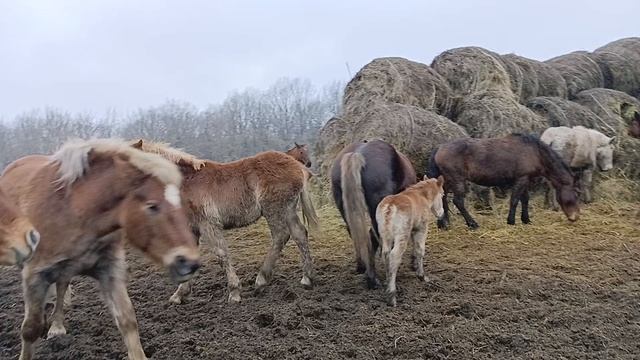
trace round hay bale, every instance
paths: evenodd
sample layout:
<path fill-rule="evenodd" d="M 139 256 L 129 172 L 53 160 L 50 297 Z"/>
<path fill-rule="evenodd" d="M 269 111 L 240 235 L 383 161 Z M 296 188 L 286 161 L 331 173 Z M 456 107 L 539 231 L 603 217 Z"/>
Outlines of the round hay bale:
<path fill-rule="evenodd" d="M 553 58 L 544 62 L 560 72 L 566 83 L 568 92 L 568 99 L 574 98 L 577 93 L 583 90 L 600 87 L 604 87 L 604 76 L 598 64 L 591 54 L 585 51 L 578 51 Z"/>
<path fill-rule="evenodd" d="M 503 60 L 515 63 L 520 69 L 523 77 L 522 84 L 522 88 L 520 94 L 520 102 L 524 104 L 531 98 L 539 96 L 553 96 L 567 98 L 567 88 L 565 80 L 557 70 L 548 64 L 535 60 L 513 54 L 502 55 Z M 512 73 L 510 70 L 510 77 L 518 76 L 516 72 Z"/>
<path fill-rule="evenodd" d="M 564 99 L 556 97 L 537 97 L 529 100 L 526 106 L 547 120 L 546 127 L 571 126 L 581 125 L 586 127 L 599 129 L 599 125 L 602 121 L 597 115 L 587 108 L 577 103 Z"/>
<path fill-rule="evenodd" d="M 317 136 L 317 139 L 314 147 L 314 151 L 317 161 L 318 168 L 323 175 L 326 175 L 331 166 L 331 162 L 335 157 L 350 141 L 350 125 L 342 117 L 333 117 L 321 128 Z"/>
<path fill-rule="evenodd" d="M 594 51 L 593 56 L 599 65 L 604 76 L 604 87 L 622 91 L 636 96 L 640 95 L 640 37 L 633 37 L 618 40 L 610 43 L 599 48 Z"/>
<path fill-rule="evenodd" d="M 539 133 L 547 127 L 545 121 L 530 110 L 516 101 L 510 93 L 486 91 L 473 94 L 463 99 L 460 105 L 458 116 L 456 117 L 455 122 L 465 128 L 472 137 L 478 137 L 483 138 L 503 136 L 515 132 L 530 132 Z"/>
<path fill-rule="evenodd" d="M 444 77 L 449 83 L 455 94 L 461 96 L 465 96 L 477 92 L 488 90 L 497 90 L 506 92 L 511 92 L 511 81 L 505 65 L 502 61 L 499 55 L 488 50 L 478 47 L 462 47 L 446 51 L 436 57 L 432 62 L 431 67 Z"/>
<path fill-rule="evenodd" d="M 359 141 L 377 139 L 382 139 L 392 144 L 409 157 L 416 170 L 420 174 L 424 173 L 426 161 L 434 149 L 441 144 L 459 138 L 468 136 L 464 129 L 447 118 L 430 111 L 425 110 L 418 107 L 388 102 L 376 102 L 354 123 L 352 131 L 352 141 Z"/>
<path fill-rule="evenodd" d="M 510 87 L 513 93 L 517 99 L 521 99 L 523 95 L 524 88 L 525 82 L 530 79 L 524 75 L 524 70 L 512 59 L 508 57 L 500 56 L 500 60 L 503 64 L 503 65 L 509 76 L 510 82 Z"/>
<path fill-rule="evenodd" d="M 626 132 L 628 125 L 633 119 L 635 112 L 640 112 L 640 101 L 637 99 L 623 92 L 611 89 L 597 88 L 579 92 L 574 101 L 589 109 L 601 118 L 604 123 L 600 123 L 601 131 L 610 136 L 617 134 Z"/>
<path fill-rule="evenodd" d="M 372 102 L 386 101 L 415 106 L 447 116 L 452 108 L 452 92 L 446 80 L 430 67 L 424 64 L 397 57 L 377 58 L 363 67 L 346 86 L 343 99 L 345 114 L 357 114 L 365 112 Z"/>
<path fill-rule="evenodd" d="M 632 138 L 625 133 L 619 134 L 616 143 L 616 147 L 614 151 L 614 166 L 623 173 L 625 177 L 637 180 L 640 179 L 640 166 L 637 165 L 640 163 L 640 139 Z"/>

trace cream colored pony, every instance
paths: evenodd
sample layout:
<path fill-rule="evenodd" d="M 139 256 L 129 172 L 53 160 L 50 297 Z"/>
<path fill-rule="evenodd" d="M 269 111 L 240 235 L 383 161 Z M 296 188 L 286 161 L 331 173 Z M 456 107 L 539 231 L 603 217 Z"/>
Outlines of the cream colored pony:
<path fill-rule="evenodd" d="M 575 126 L 572 128 L 562 126 L 558 127 L 552 127 L 545 130 L 541 137 L 541 141 L 547 144 L 553 149 L 560 154 L 563 159 L 570 167 L 573 170 L 580 173 L 580 177 L 583 194 L 583 200 L 586 202 L 592 202 L 592 197 L 591 193 L 593 172 L 597 167 L 602 171 L 609 171 L 613 166 L 613 141 L 616 137 L 609 137 L 595 130 L 586 128 L 582 126 Z M 553 195 L 553 191 L 551 188 L 547 193 L 547 204 L 556 209 L 558 206 Z"/>
<path fill-rule="evenodd" d="M 443 202 L 444 186 L 444 179 L 441 175 L 436 179 L 428 179 L 425 175 L 425 179 L 397 194 L 385 197 L 379 204 L 376 211 L 376 219 L 378 224 L 382 246 L 382 254 L 386 270 L 388 300 L 389 305 L 396 306 L 396 275 L 404 253 L 409 242 L 413 242 L 413 267 L 418 277 L 428 282 L 428 278 L 424 275 L 423 262 L 427 229 L 430 222 L 436 218 L 441 218 L 444 214 Z"/>

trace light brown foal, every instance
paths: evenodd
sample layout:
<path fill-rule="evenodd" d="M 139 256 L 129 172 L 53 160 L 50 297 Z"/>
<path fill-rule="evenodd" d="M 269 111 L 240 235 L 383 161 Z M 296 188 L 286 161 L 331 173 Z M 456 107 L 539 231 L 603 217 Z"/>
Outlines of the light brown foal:
<path fill-rule="evenodd" d="M 200 265 L 197 245 L 188 225 L 179 191 L 183 178 L 174 164 L 159 156 L 134 150 L 128 143 L 112 139 L 96 139 L 87 141 L 77 140 L 66 143 L 53 156 L 27 156 L 9 165 L 0 179 L 0 186 L 8 192 L 40 231 L 41 241 L 31 260 L 27 262 L 22 273 L 25 307 L 25 316 L 22 326 L 22 343 L 21 360 L 32 360 L 36 342 L 45 330 L 44 304 L 48 287 L 55 282 L 58 293 L 51 332 L 65 333 L 62 321 L 62 304 L 69 281 L 76 275 L 89 275 L 98 281 L 105 301 L 114 317 L 126 345 L 129 359 L 136 360 L 146 359 L 140 340 L 134 310 L 126 289 L 126 268 L 123 238 L 154 261 L 165 266 L 174 280 L 180 282 L 189 279 Z"/>
<path fill-rule="evenodd" d="M 293 147 L 285 152 L 288 155 L 292 157 L 308 168 L 312 165 L 309 154 L 309 149 L 307 144 L 299 144 L 294 142 L 294 147 Z"/>
<path fill-rule="evenodd" d="M 425 179 L 397 194 L 385 197 L 378 205 L 376 215 L 382 244 L 382 255 L 386 269 L 388 301 L 390 305 L 396 306 L 396 276 L 404 253 L 409 243 L 413 243 L 413 267 L 418 277 L 428 282 L 428 278 L 424 275 L 423 262 L 426 236 L 429 223 L 436 218 L 442 217 L 444 213 L 442 198 L 444 193 L 443 187 L 444 183 L 443 177 L 441 176 L 436 179 Z"/>
<path fill-rule="evenodd" d="M 270 281 L 275 264 L 289 238 L 293 238 L 299 249 L 303 265 L 303 276 L 301 282 L 306 287 L 312 286 L 313 266 L 309 248 L 307 230 L 298 217 L 296 209 L 300 201 L 303 215 L 309 224 L 314 227 L 317 223 L 317 217 L 310 198 L 307 186 L 311 173 L 307 168 L 282 152 L 270 151 L 229 163 L 221 163 L 200 160 L 190 155 L 164 145 L 140 140 L 132 145 L 146 152 L 157 153 L 179 164 L 184 177 L 181 193 L 188 205 L 190 222 L 195 232 L 202 235 L 213 249 L 227 275 L 230 302 L 240 302 L 240 281 L 230 260 L 227 242 L 223 235 L 223 230 L 242 227 L 252 224 L 264 216 L 270 229 L 272 238 L 272 246 L 255 281 L 256 288 L 260 289 Z M 174 303 L 181 303 L 191 291 L 190 282 L 183 282 L 169 300 Z"/>
<path fill-rule="evenodd" d="M 30 221 L 12 201 L 5 195 L 4 191 L 0 190 L 0 265 L 10 266 L 11 265 L 18 265 L 29 259 L 39 243 L 40 236 L 33 226 Z"/>

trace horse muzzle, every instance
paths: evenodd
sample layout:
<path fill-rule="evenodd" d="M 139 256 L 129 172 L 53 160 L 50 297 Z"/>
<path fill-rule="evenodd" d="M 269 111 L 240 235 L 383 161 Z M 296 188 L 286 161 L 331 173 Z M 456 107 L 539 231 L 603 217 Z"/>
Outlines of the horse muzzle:
<path fill-rule="evenodd" d="M 577 213 L 573 213 L 569 215 L 567 215 L 567 219 L 571 222 L 576 222 L 579 218 L 579 214 Z"/>
<path fill-rule="evenodd" d="M 189 280 L 195 273 L 201 265 L 199 260 L 189 259 L 182 255 L 177 255 L 174 260 L 169 266 L 169 271 L 172 279 L 179 283 Z"/>

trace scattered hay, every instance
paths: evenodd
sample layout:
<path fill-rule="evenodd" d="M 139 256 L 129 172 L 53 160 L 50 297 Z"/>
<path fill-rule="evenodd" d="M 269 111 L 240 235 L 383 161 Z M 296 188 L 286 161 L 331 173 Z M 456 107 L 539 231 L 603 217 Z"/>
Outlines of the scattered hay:
<path fill-rule="evenodd" d="M 572 126 L 581 125 L 590 128 L 601 129 L 603 126 L 603 121 L 589 109 L 577 103 L 564 99 L 556 97 L 537 97 L 529 100 L 527 106 L 536 113 L 547 120 L 547 127 L 568 126 Z"/>
<path fill-rule="evenodd" d="M 571 99 L 580 91 L 604 86 L 604 76 L 598 64 L 592 55 L 585 51 L 577 51 L 568 54 L 559 56 L 546 61 L 547 64 L 559 71 L 566 82 L 568 92 L 567 97 Z"/>
<path fill-rule="evenodd" d="M 476 93 L 463 99 L 461 102 L 455 122 L 464 127 L 472 137 L 479 137 L 483 138 L 503 136 L 515 132 L 528 132 L 540 133 L 547 127 L 545 121 L 533 112 L 517 102 L 510 93 L 498 91 L 486 91 Z"/>
<path fill-rule="evenodd" d="M 370 140 L 378 138 L 393 144 L 399 150 L 408 156 L 418 173 L 423 173 L 426 162 L 432 151 L 440 144 L 459 138 L 468 136 L 464 129 L 441 115 L 413 106 L 393 103 L 377 102 L 369 107 L 367 112 L 354 123 L 351 137 L 352 141 Z"/>
<path fill-rule="evenodd" d="M 446 80 L 429 66 L 398 57 L 376 59 L 364 66 L 346 86 L 344 94 L 344 106 L 345 114 L 354 115 L 364 113 L 373 102 L 386 101 L 419 107 L 446 116 L 450 115 L 452 105 L 451 90 Z"/>
<path fill-rule="evenodd" d="M 431 67 L 446 79 L 455 93 L 460 96 L 465 96 L 478 92 L 488 90 L 496 90 L 505 92 L 505 94 L 511 92 L 511 81 L 505 65 L 498 54 L 479 47 L 462 47 L 446 51 L 436 57 L 432 62 Z"/>
<path fill-rule="evenodd" d="M 604 87 L 610 88 L 628 93 L 636 96 L 640 95 L 640 37 L 634 37 L 617 40 L 599 48 L 594 51 L 593 56 L 599 65 L 604 76 Z"/>
<path fill-rule="evenodd" d="M 511 78 L 522 76 L 521 87 L 519 94 L 520 102 L 524 104 L 531 98 L 539 96 L 551 96 L 565 98 L 567 97 L 567 86 L 565 81 L 561 74 L 553 67 L 543 62 L 523 57 L 513 54 L 501 55 L 501 58 L 507 63 L 512 62 L 519 67 L 520 71 L 514 70 L 509 67 L 507 69 Z"/>
<path fill-rule="evenodd" d="M 629 124 L 633 118 L 635 112 L 640 112 L 640 101 L 637 99 L 625 93 L 616 90 L 600 88 L 596 88 L 579 92 L 574 101 L 588 108 L 602 119 L 609 126 L 603 130 L 609 135 L 625 133 Z"/>

